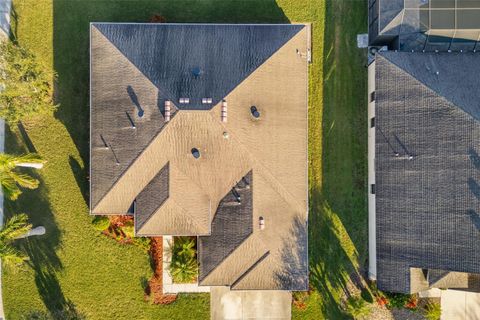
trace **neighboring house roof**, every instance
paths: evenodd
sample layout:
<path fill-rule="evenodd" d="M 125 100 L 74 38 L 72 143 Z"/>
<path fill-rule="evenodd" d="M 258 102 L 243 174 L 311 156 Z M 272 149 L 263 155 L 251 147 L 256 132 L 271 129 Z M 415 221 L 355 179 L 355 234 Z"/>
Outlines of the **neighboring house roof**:
<path fill-rule="evenodd" d="M 199 235 L 200 283 L 206 285 L 230 285 L 235 288 L 303 290 L 307 288 L 307 209 L 308 197 L 307 174 L 307 105 L 309 28 L 304 25 L 119 24 L 93 23 L 91 29 L 91 214 L 126 214 L 134 209 L 136 234 L 143 236 L 170 235 Z M 165 123 L 164 108 L 166 99 L 172 102 L 173 112 L 170 122 Z M 221 107 L 223 99 L 228 103 L 227 122 L 221 122 Z M 257 119 L 252 116 L 251 106 L 256 106 L 261 115 Z M 265 218 L 266 229 L 259 231 L 259 217 Z M 194 147 L 201 154 L 198 159 L 191 154 Z M 189 104 L 181 103 L 180 98 L 190 98 Z M 203 98 L 210 98 L 212 103 L 202 103 Z"/>
<path fill-rule="evenodd" d="M 421 275 L 410 270 L 417 269 L 431 270 L 430 286 L 451 283 L 465 284 L 467 280 L 461 273 L 480 273 L 480 151 L 480 88 L 478 82 L 480 71 L 480 54 L 470 53 L 420 53 L 380 52 L 375 58 L 375 118 L 376 144 L 375 148 L 377 271 L 378 286 L 383 290 L 399 292 L 410 292 L 422 286 L 411 282 L 413 278 L 421 282 Z M 445 278 L 448 271 L 457 272 Z M 442 270 L 446 274 L 435 273 L 434 270 Z"/>
<path fill-rule="evenodd" d="M 369 41 L 371 45 L 389 45 L 394 49 L 405 51 L 449 51 L 469 51 L 480 50 L 479 42 L 480 38 L 480 0 L 369 0 Z"/>

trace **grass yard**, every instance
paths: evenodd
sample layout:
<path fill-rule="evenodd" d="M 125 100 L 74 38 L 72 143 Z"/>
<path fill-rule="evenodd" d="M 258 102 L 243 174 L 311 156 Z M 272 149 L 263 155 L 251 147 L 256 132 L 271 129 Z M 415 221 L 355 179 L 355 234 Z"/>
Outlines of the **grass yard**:
<path fill-rule="evenodd" d="M 4 272 L 3 291 L 7 319 L 18 319 L 34 310 L 47 311 L 69 308 L 92 319 L 204 319 L 209 317 L 209 295 L 184 295 L 170 306 L 153 306 L 143 301 L 143 286 L 152 273 L 148 256 L 137 247 L 120 245 L 100 235 L 91 227 L 87 204 L 88 197 L 87 168 L 88 164 L 89 70 L 88 41 L 90 21 L 145 22 L 155 13 L 165 16 L 168 22 L 313 22 L 313 62 L 310 77 L 310 199 L 309 245 L 312 287 L 316 289 L 307 301 L 307 308 L 301 311 L 294 309 L 294 319 L 348 319 L 337 306 L 350 275 L 365 264 L 367 244 L 366 173 L 366 53 L 356 48 L 356 33 L 366 32 L 366 1 L 344 0 L 159 0 L 101 0 L 91 1 L 69 0 L 14 0 L 13 31 L 19 42 L 36 53 L 45 64 L 57 71 L 56 98 L 61 105 L 55 115 L 24 124 L 25 132 L 14 127 L 7 137 L 8 152 L 37 151 L 49 161 L 40 175 L 41 189 L 28 191 L 15 203 L 6 203 L 7 214 L 27 212 L 35 224 L 47 227 L 47 236 L 22 241 L 31 258 L 30 265 L 18 273 Z"/>

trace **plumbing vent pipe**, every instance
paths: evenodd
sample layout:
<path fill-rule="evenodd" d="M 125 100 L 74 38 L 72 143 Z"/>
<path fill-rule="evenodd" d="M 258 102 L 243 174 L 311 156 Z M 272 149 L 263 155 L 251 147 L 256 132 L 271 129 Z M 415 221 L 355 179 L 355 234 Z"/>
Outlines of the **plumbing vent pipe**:
<path fill-rule="evenodd" d="M 261 217 L 263 216 L 259 217 L 259 226 L 260 230 L 264 230 L 265 228 L 265 221 L 263 217 Z"/>
<path fill-rule="evenodd" d="M 221 121 L 225 123 L 227 122 L 227 104 L 226 100 L 224 100 L 222 101 L 221 112 Z"/>
<path fill-rule="evenodd" d="M 171 102 L 168 100 L 166 100 L 165 103 L 165 110 L 164 120 L 165 122 L 169 122 L 170 121 L 171 113 Z"/>

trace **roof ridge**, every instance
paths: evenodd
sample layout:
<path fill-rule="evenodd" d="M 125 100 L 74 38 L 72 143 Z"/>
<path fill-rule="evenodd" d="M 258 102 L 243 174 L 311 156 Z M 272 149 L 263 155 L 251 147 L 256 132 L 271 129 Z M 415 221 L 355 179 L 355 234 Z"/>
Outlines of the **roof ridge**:
<path fill-rule="evenodd" d="M 207 274 L 198 282 L 201 286 L 207 279 L 209 277 L 213 274 L 219 269 L 230 261 L 233 254 L 240 251 L 240 250 L 243 246 L 245 243 L 254 241 L 254 240 L 258 242 L 256 248 L 260 251 L 264 251 L 262 255 L 262 256 L 266 255 L 264 254 L 270 251 L 266 249 L 262 239 L 259 237 L 257 233 L 252 233 L 238 246 L 227 256 Z M 251 268 L 251 266 L 250 266 L 237 277 L 236 280 L 244 274 L 247 270 Z M 257 260 L 254 261 L 258 261 L 258 258 Z"/>
<path fill-rule="evenodd" d="M 192 219 L 192 216 L 189 210 L 186 209 L 182 206 L 172 197 L 172 202 L 178 207 L 183 210 L 183 212 L 187 215 L 189 219 L 192 223 L 195 226 L 199 229 L 203 229 L 201 230 L 205 229 L 203 228 L 197 223 L 195 219 Z M 206 232 L 210 231 L 207 228 Z"/>
<path fill-rule="evenodd" d="M 137 157 L 134 158 L 117 179 L 104 193 L 96 202 L 95 204 L 92 204 L 93 210 L 90 211 L 95 211 L 95 207 L 96 209 L 100 203 L 108 194 L 118 182 L 122 178 L 132 165 L 145 151 L 157 137 L 161 134 L 168 124 L 164 124 L 160 129 L 150 140 L 145 148 L 139 153 Z M 148 82 L 160 92 L 162 91 L 147 77 L 146 77 L 144 73 L 140 70 L 105 36 L 99 29 L 95 27 L 95 24 L 92 25 L 101 37 L 112 46 L 114 50 L 124 57 L 125 59 L 130 65 L 141 73 Z M 176 113 L 181 110 L 177 110 L 177 112 L 174 112 L 171 116 L 171 122 L 175 117 Z M 92 148 L 90 145 L 90 149 Z"/>
<path fill-rule="evenodd" d="M 128 172 L 131 167 L 147 150 L 152 144 L 163 132 L 168 126 L 168 124 L 165 124 L 159 131 L 158 133 L 154 135 L 152 139 L 148 142 L 147 146 L 139 153 L 137 157 L 134 158 L 118 178 L 97 202 L 93 208 L 93 212 L 116 185 L 117 185 L 124 175 Z M 170 123 L 175 120 L 175 116 L 180 110 L 176 111 L 171 117 Z M 141 192 L 140 190 L 139 195 Z"/>
<path fill-rule="evenodd" d="M 410 72 L 395 62 L 390 59 L 384 54 L 379 52 L 378 56 L 386 60 L 395 68 L 407 75 L 414 81 L 421 85 L 424 88 L 428 90 L 444 101 L 450 106 L 455 107 L 451 109 L 457 110 L 463 113 L 472 118 L 476 121 L 480 121 L 472 113 L 466 110 L 462 107 L 455 103 L 423 81 L 419 79 L 414 75 Z M 396 54 L 402 54 L 407 55 L 411 53 L 403 52 L 396 52 Z"/>
<path fill-rule="evenodd" d="M 170 197 L 160 206 L 150 218 L 160 213 L 161 213 L 162 208 L 166 206 L 168 204 L 172 205 L 179 209 L 180 210 L 174 214 L 178 217 L 179 217 L 183 218 L 191 223 L 195 226 L 200 229 L 204 229 L 203 228 L 199 228 L 198 224 L 195 223 L 190 217 L 191 217 L 189 213 L 182 207 L 172 198 Z M 144 224 L 141 228 L 138 229 L 138 233 L 141 233 L 142 229 L 148 224 Z"/>
<path fill-rule="evenodd" d="M 168 190 L 169 189 L 170 172 L 170 161 L 168 161 L 166 165 L 155 175 L 145 187 L 137 196 L 137 197 L 141 195 L 150 185 L 154 180 L 156 178 L 162 173 L 165 168 L 166 168 L 168 177 L 167 184 L 168 182 Z M 160 208 L 170 197 L 169 190 L 168 191 L 168 194 L 166 198 L 158 204 L 158 206 L 149 214 L 147 219 L 140 225 L 138 226 L 138 230 L 140 230 L 152 217 Z M 137 212 L 134 211 L 135 230 L 137 227 L 136 223 L 137 221 Z"/>
<path fill-rule="evenodd" d="M 252 271 L 254 269 L 264 260 L 270 255 L 270 251 L 268 251 L 263 255 L 256 261 L 242 274 L 232 283 L 230 287 L 233 289 Z"/>
<path fill-rule="evenodd" d="M 244 145 L 240 140 L 235 137 L 235 131 L 234 131 L 228 130 L 229 136 L 237 142 L 248 156 L 251 160 L 253 164 L 255 164 L 263 169 L 268 175 L 268 178 L 266 175 L 262 174 L 255 170 L 255 174 L 258 174 L 271 182 L 276 186 L 277 186 L 291 198 L 293 202 L 296 202 L 295 198 L 274 176 L 259 160 L 255 158 L 248 148 L 244 146 Z M 212 111 L 216 108 L 212 108 L 208 114 L 216 121 L 226 130 L 227 130 L 226 126 L 216 117 L 213 116 Z M 284 197 L 280 192 L 279 193 L 276 187 L 271 188 L 280 195 L 280 197 L 284 199 L 287 204 L 291 206 L 289 200 Z M 253 165 L 249 172 L 253 170 Z"/>

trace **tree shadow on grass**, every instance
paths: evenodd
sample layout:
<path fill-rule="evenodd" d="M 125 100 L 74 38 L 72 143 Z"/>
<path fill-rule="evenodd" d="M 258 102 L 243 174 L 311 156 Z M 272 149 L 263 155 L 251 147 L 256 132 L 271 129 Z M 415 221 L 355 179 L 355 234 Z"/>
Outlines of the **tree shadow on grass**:
<path fill-rule="evenodd" d="M 368 215 L 366 201 L 366 151 L 367 105 L 365 96 L 367 75 L 364 67 L 366 59 L 365 52 L 356 48 L 356 34 L 363 32 L 367 25 L 365 1 L 336 0 L 326 2 L 324 37 L 323 80 L 322 141 L 314 141 L 309 143 L 320 144 L 323 151 L 320 159 L 313 155 L 310 180 L 315 185 L 310 185 L 309 240 L 310 272 L 311 285 L 320 292 L 322 311 L 326 319 L 347 319 L 351 316 L 344 314 L 341 305 L 342 300 L 361 290 L 366 299 L 372 300 L 368 290 L 364 285 L 362 268 L 366 262 Z M 314 171 L 321 166 L 321 174 Z M 321 178 L 321 183 L 315 184 L 316 179 Z M 359 12 L 353 15 L 347 12 Z"/>
<path fill-rule="evenodd" d="M 39 189 L 31 190 L 27 190 L 23 189 L 23 192 L 15 202 L 6 199 L 5 203 L 6 215 L 8 217 L 21 212 L 25 212 L 29 216 L 29 220 L 34 227 L 39 226 L 44 226 L 46 230 L 46 234 L 41 236 L 34 236 L 23 239 L 19 239 L 16 244 L 28 255 L 29 259 L 27 263 L 34 271 L 34 277 L 40 296 L 53 319 L 62 319 L 58 314 L 63 314 L 66 309 L 72 315 L 75 309 L 72 303 L 64 296 L 57 278 L 56 273 L 62 270 L 63 266 L 56 252 L 61 246 L 61 232 L 56 223 L 48 198 L 48 190 L 41 176 L 35 171 L 22 168 L 22 172 L 26 172 L 40 181 Z M 17 154 L 27 153 L 33 146 L 27 146 L 31 142 L 26 132 L 12 131 L 7 126 L 6 131 L 6 151 L 10 153 Z M 27 141 L 23 141 L 26 137 Z"/>
<path fill-rule="evenodd" d="M 355 268 L 339 239 L 340 231 L 334 221 L 335 214 L 324 200 L 318 189 L 313 189 L 311 193 L 309 220 L 309 249 L 310 271 L 310 285 L 318 291 L 322 298 L 322 304 L 321 306 L 323 313 L 327 319 L 349 319 L 349 317 L 342 309 L 340 304 L 342 295 L 350 295 L 348 284 L 349 275 L 354 272 Z"/>

